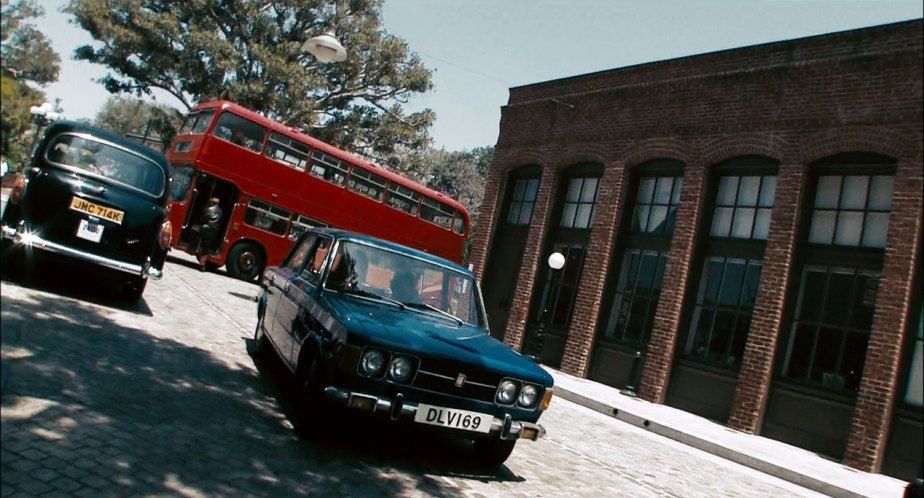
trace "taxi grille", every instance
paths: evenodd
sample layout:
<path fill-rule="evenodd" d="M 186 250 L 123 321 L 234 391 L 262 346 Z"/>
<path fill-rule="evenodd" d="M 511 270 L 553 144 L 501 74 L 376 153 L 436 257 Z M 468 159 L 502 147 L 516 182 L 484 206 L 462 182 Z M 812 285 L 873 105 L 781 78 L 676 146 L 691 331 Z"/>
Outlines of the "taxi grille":
<path fill-rule="evenodd" d="M 473 367 L 465 365 L 441 364 L 423 361 L 412 384 L 414 387 L 433 392 L 493 403 L 497 387 L 502 377 L 495 374 L 473 371 Z M 465 379 L 461 386 L 455 386 L 460 375 L 465 375 Z"/>

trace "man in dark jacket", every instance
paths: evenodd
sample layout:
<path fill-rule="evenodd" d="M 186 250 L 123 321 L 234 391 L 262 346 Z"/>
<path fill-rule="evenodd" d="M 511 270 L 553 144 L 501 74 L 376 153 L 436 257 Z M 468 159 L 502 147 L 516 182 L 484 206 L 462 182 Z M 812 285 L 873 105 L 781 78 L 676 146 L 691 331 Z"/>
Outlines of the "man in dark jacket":
<path fill-rule="evenodd" d="M 200 236 L 200 240 L 197 253 L 200 271 L 205 271 L 205 267 L 209 254 L 212 250 L 218 237 L 221 221 L 223 214 L 217 197 L 212 197 L 209 201 L 208 207 L 200 219 L 200 227 L 199 232 Z"/>

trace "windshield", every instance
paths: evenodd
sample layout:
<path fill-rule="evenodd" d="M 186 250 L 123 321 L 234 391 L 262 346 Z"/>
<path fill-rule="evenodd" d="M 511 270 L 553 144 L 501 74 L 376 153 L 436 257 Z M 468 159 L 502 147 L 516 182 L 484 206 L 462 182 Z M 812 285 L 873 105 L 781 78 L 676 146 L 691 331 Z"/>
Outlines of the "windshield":
<path fill-rule="evenodd" d="M 164 191 L 166 179 L 163 171 L 157 164 L 134 153 L 97 139 L 93 136 L 81 134 L 62 134 L 53 138 L 46 150 L 46 158 L 50 162 L 84 171 L 143 191 L 155 196 L 160 196 Z"/>
<path fill-rule="evenodd" d="M 486 328 L 480 294 L 472 276 L 455 269 L 381 248 L 350 241 L 340 241 L 331 264 L 324 287 L 330 290 L 355 293 L 369 297 L 390 299 L 417 310 L 454 317 L 462 322 Z"/>

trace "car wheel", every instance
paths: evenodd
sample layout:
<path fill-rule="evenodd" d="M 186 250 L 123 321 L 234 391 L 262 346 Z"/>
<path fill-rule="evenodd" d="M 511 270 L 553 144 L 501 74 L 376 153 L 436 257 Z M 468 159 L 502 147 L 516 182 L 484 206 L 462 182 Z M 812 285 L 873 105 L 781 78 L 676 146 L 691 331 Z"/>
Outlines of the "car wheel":
<path fill-rule="evenodd" d="M 321 385 L 321 365 L 317 359 L 312 359 L 310 366 L 298 381 L 298 388 L 296 392 L 295 413 L 293 425 L 297 434 L 301 437 L 307 439 L 315 438 L 324 431 L 324 424 Z"/>
<path fill-rule="evenodd" d="M 229 253 L 226 264 L 229 274 L 234 277 L 246 281 L 252 281 L 262 273 L 265 262 L 265 257 L 263 251 L 257 244 L 250 242 L 242 242 L 235 246 Z"/>
<path fill-rule="evenodd" d="M 511 454 L 515 446 L 516 440 L 489 439 L 479 439 L 474 441 L 473 447 L 475 455 L 475 460 L 481 465 L 485 467 L 492 468 L 502 465 Z"/>
<path fill-rule="evenodd" d="M 263 329 L 264 323 L 264 317 L 260 316 L 256 326 L 253 339 L 247 344 L 248 353 L 255 358 L 261 356 L 266 352 L 268 344 L 267 343 L 268 339 Z"/>

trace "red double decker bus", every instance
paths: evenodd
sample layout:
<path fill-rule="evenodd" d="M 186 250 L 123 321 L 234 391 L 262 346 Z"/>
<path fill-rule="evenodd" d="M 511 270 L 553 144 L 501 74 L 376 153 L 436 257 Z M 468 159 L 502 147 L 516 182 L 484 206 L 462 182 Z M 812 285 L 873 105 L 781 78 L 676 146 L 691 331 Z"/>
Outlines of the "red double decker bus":
<path fill-rule="evenodd" d="M 193 108 L 166 153 L 172 167 L 171 195 L 169 217 L 173 228 L 172 247 L 194 254 L 200 242 L 196 226 L 210 199 L 216 197 L 223 213 L 219 240 L 209 253 L 208 265 L 215 268 L 225 265 L 229 275 L 250 281 L 261 274 L 265 266 L 279 264 L 298 236 L 309 226 L 329 226 L 360 232 L 401 243 L 461 263 L 464 242 L 469 233 L 470 219 L 467 210 L 455 200 L 358 157 L 229 101 L 209 101 Z"/>

